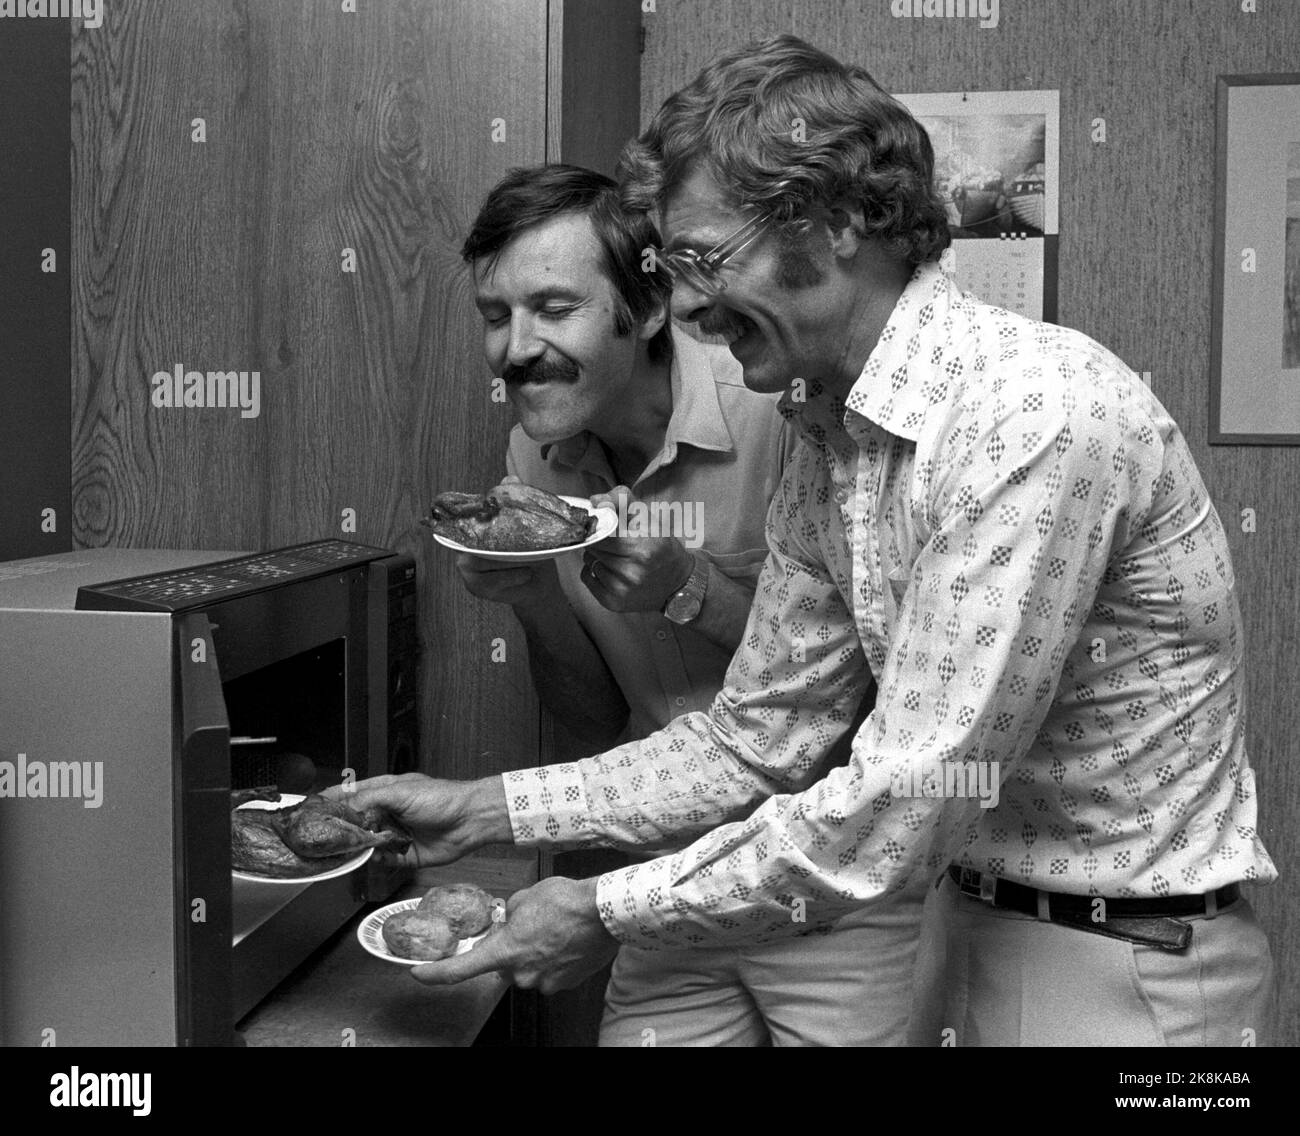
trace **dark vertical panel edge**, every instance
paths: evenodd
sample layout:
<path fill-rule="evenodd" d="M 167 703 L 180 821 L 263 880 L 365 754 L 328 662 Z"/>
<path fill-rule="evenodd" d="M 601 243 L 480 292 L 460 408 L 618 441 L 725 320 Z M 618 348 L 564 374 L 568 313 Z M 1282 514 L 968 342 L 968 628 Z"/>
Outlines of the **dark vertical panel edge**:
<path fill-rule="evenodd" d="M 0 561 L 71 551 L 71 350 L 70 321 L 71 61 L 69 20 L 6 19 L 0 26 L 0 190 Z M 42 272 L 42 249 L 54 249 L 56 272 Z M 42 510 L 55 509 L 55 531 L 42 532 Z"/>

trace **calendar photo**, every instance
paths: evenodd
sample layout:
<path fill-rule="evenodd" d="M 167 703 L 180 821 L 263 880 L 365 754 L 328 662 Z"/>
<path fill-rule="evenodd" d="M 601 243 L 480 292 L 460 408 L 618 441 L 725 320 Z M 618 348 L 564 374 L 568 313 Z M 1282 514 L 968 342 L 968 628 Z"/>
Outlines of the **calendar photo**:
<path fill-rule="evenodd" d="M 1058 223 L 1059 164 L 1058 157 L 1059 99 L 1057 91 L 1019 91 L 898 95 L 928 132 L 935 154 L 934 182 L 947 211 L 952 243 L 942 262 L 946 271 L 982 299 L 1036 319 L 1056 319 L 1056 266 Z"/>
<path fill-rule="evenodd" d="M 921 119 L 935 147 L 935 186 L 943 199 L 954 238 L 996 238 L 1012 235 L 1039 237 L 1045 234 L 1047 186 L 1045 152 L 1046 115 L 941 116 Z"/>

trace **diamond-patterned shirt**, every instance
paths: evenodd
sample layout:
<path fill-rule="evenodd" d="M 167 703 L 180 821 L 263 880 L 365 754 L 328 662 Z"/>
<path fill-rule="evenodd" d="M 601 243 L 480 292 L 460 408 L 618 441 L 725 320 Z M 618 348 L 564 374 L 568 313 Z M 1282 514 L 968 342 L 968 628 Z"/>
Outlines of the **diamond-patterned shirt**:
<path fill-rule="evenodd" d="M 1226 536 L 1179 429 L 1149 390 L 1117 357 L 1083 335 L 986 305 L 958 289 L 934 264 L 915 271 L 845 403 L 816 384 L 795 383 L 781 404 L 803 436 L 768 512 L 769 549 L 744 638 L 710 711 L 683 716 L 649 737 L 585 761 L 505 774 L 505 790 L 518 843 L 668 848 L 684 834 L 699 837 L 684 850 L 601 877 L 599 915 L 617 939 L 643 948 L 771 938 L 827 922 L 900 889 L 914 870 L 940 871 L 949 861 L 1046 890 L 1116 897 L 1201 893 L 1239 880 L 1271 881 L 1277 874 L 1255 831 L 1256 799 L 1242 729 L 1242 630 Z M 811 784 L 820 756 L 846 727 L 870 670 L 880 686 L 875 708 L 855 736 L 851 762 Z"/>

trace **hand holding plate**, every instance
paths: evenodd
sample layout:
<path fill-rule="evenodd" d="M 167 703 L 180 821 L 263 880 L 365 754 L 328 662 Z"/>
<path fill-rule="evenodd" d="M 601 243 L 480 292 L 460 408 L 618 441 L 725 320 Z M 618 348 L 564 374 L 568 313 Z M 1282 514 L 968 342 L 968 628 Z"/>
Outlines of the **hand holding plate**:
<path fill-rule="evenodd" d="M 412 975 L 428 985 L 449 985 L 495 971 L 522 989 L 537 988 L 545 995 L 575 986 L 602 967 L 618 952 L 618 943 L 603 926 L 596 905 L 596 879 L 580 880 L 552 877 L 512 896 L 507 903 L 504 923 L 494 923 L 488 934 L 468 951 L 454 957 L 413 967 Z"/>

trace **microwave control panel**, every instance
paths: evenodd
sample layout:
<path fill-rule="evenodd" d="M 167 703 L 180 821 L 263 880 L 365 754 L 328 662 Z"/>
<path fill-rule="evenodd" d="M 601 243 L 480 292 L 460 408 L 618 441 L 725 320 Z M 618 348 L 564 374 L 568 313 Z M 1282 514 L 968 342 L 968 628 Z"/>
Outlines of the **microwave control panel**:
<path fill-rule="evenodd" d="M 181 612 L 259 591 L 268 587 L 319 576 L 393 555 L 392 551 L 335 539 L 330 539 L 174 570 L 78 587 L 76 602 L 77 610 Z"/>

